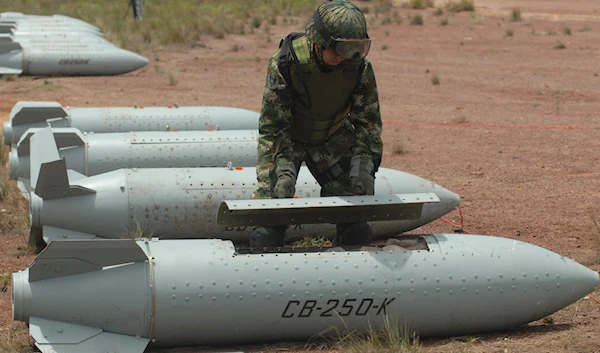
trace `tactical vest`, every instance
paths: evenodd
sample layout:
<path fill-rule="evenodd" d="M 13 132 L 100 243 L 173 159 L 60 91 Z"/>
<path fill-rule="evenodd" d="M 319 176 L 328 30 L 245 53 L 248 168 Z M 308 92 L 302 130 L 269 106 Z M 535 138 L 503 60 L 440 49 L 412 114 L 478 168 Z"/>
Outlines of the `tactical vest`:
<path fill-rule="evenodd" d="M 358 60 L 345 61 L 339 65 L 332 72 L 324 73 L 317 68 L 317 63 L 311 60 L 309 48 L 306 37 L 303 36 L 292 41 L 292 45 L 301 68 L 301 75 L 296 65 L 290 65 L 290 72 L 291 84 L 296 93 L 292 108 L 293 122 L 290 132 L 293 141 L 311 145 L 317 145 L 323 143 L 340 128 L 347 118 L 350 111 L 352 94 L 359 78 L 362 61 Z M 311 104 L 308 108 L 302 103 L 308 101 L 305 86 L 309 92 Z M 301 83 L 303 78 L 306 86 Z"/>

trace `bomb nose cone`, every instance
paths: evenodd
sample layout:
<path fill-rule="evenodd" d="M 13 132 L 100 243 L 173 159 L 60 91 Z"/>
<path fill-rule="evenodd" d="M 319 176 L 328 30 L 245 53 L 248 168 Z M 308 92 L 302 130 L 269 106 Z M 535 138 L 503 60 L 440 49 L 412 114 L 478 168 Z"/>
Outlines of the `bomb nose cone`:
<path fill-rule="evenodd" d="M 29 290 L 28 275 L 28 269 L 17 272 L 12 274 L 12 312 L 13 320 L 28 322 L 29 314 L 27 309 L 30 305 L 31 301 L 31 291 Z"/>
<path fill-rule="evenodd" d="M 19 165 L 19 161 L 18 154 L 17 150 L 14 147 L 9 153 L 9 174 L 10 178 L 14 180 L 18 179 Z"/>
<path fill-rule="evenodd" d="M 573 260 L 564 258 L 565 260 L 571 264 L 564 272 L 564 277 L 572 279 L 573 283 L 573 293 L 579 292 L 579 296 L 583 296 L 587 294 L 600 286 L 600 276 L 599 272 L 590 269 L 580 264 Z"/>
<path fill-rule="evenodd" d="M 442 188 L 436 190 L 436 193 L 440 199 L 444 201 L 448 206 L 449 207 L 456 208 L 460 206 L 460 196 L 457 194 L 449 190 L 442 187 Z"/>
<path fill-rule="evenodd" d="M 596 288 L 600 286 L 600 273 L 596 271 L 591 270 L 591 273 L 585 277 L 592 287 Z"/>
<path fill-rule="evenodd" d="M 135 62 L 135 63 L 138 67 L 139 68 L 143 67 L 147 65 L 149 61 L 148 59 L 140 55 L 134 53 L 136 59 L 131 62 Z"/>
<path fill-rule="evenodd" d="M 12 144 L 12 140 L 13 132 L 11 124 L 8 121 L 3 123 L 3 144 L 10 145 Z"/>
<path fill-rule="evenodd" d="M 122 59 L 121 63 L 120 68 L 123 73 L 134 71 L 143 67 L 149 63 L 148 59 L 142 56 L 132 52 L 123 50 L 121 55 L 123 59 Z"/>

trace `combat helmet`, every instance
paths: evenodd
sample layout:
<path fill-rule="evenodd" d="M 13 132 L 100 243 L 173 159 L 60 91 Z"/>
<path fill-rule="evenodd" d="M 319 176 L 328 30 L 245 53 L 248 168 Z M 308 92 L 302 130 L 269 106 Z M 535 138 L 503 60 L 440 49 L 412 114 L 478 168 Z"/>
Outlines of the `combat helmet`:
<path fill-rule="evenodd" d="M 367 24 L 364 15 L 360 9 L 349 1 L 343 0 L 332 0 L 320 5 L 306 25 L 305 30 L 309 44 L 320 46 L 321 50 L 329 49 L 346 59 L 350 59 L 356 55 L 364 58 L 369 51 L 371 42 L 367 33 Z"/>

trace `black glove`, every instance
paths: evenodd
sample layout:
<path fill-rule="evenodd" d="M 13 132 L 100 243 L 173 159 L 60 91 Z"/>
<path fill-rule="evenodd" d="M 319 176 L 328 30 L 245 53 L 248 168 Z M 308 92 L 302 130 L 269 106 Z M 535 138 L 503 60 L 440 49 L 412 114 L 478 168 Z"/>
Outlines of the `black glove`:
<path fill-rule="evenodd" d="M 277 177 L 277 181 L 275 186 L 273 190 L 273 198 L 292 198 L 295 194 L 295 187 L 297 176 L 295 165 L 291 162 L 280 165 L 276 168 L 275 173 Z"/>
<path fill-rule="evenodd" d="M 375 157 L 373 158 L 374 168 L 374 172 L 373 174 L 377 173 L 381 164 L 382 160 L 381 156 L 377 157 Z"/>
<path fill-rule="evenodd" d="M 372 159 L 366 156 L 353 156 L 351 160 L 349 176 L 351 183 L 352 192 L 357 195 L 374 195 L 374 165 Z"/>

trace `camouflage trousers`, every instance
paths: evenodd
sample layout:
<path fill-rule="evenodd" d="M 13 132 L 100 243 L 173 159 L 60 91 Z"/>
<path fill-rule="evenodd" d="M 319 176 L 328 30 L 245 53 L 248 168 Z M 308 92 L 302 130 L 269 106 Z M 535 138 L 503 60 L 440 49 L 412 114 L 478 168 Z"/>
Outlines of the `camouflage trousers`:
<path fill-rule="evenodd" d="M 317 176 L 329 171 L 335 167 L 338 177 L 333 180 L 328 181 L 321 185 L 321 196 L 349 196 L 353 195 L 349 176 L 349 163 L 340 163 L 340 161 L 345 160 L 349 161 L 352 156 L 351 147 L 354 146 L 356 140 L 352 126 L 348 123 L 343 125 L 340 129 L 325 142 L 317 146 L 309 146 L 304 144 L 296 143 L 293 146 L 293 161 L 297 174 L 303 161 L 314 177 L 318 180 Z M 275 186 L 277 179 L 275 172 L 276 167 L 272 161 L 268 161 L 261 159 L 262 155 L 259 150 L 257 164 L 257 169 L 258 188 L 253 195 L 253 198 L 272 198 L 273 194 L 273 187 Z"/>

